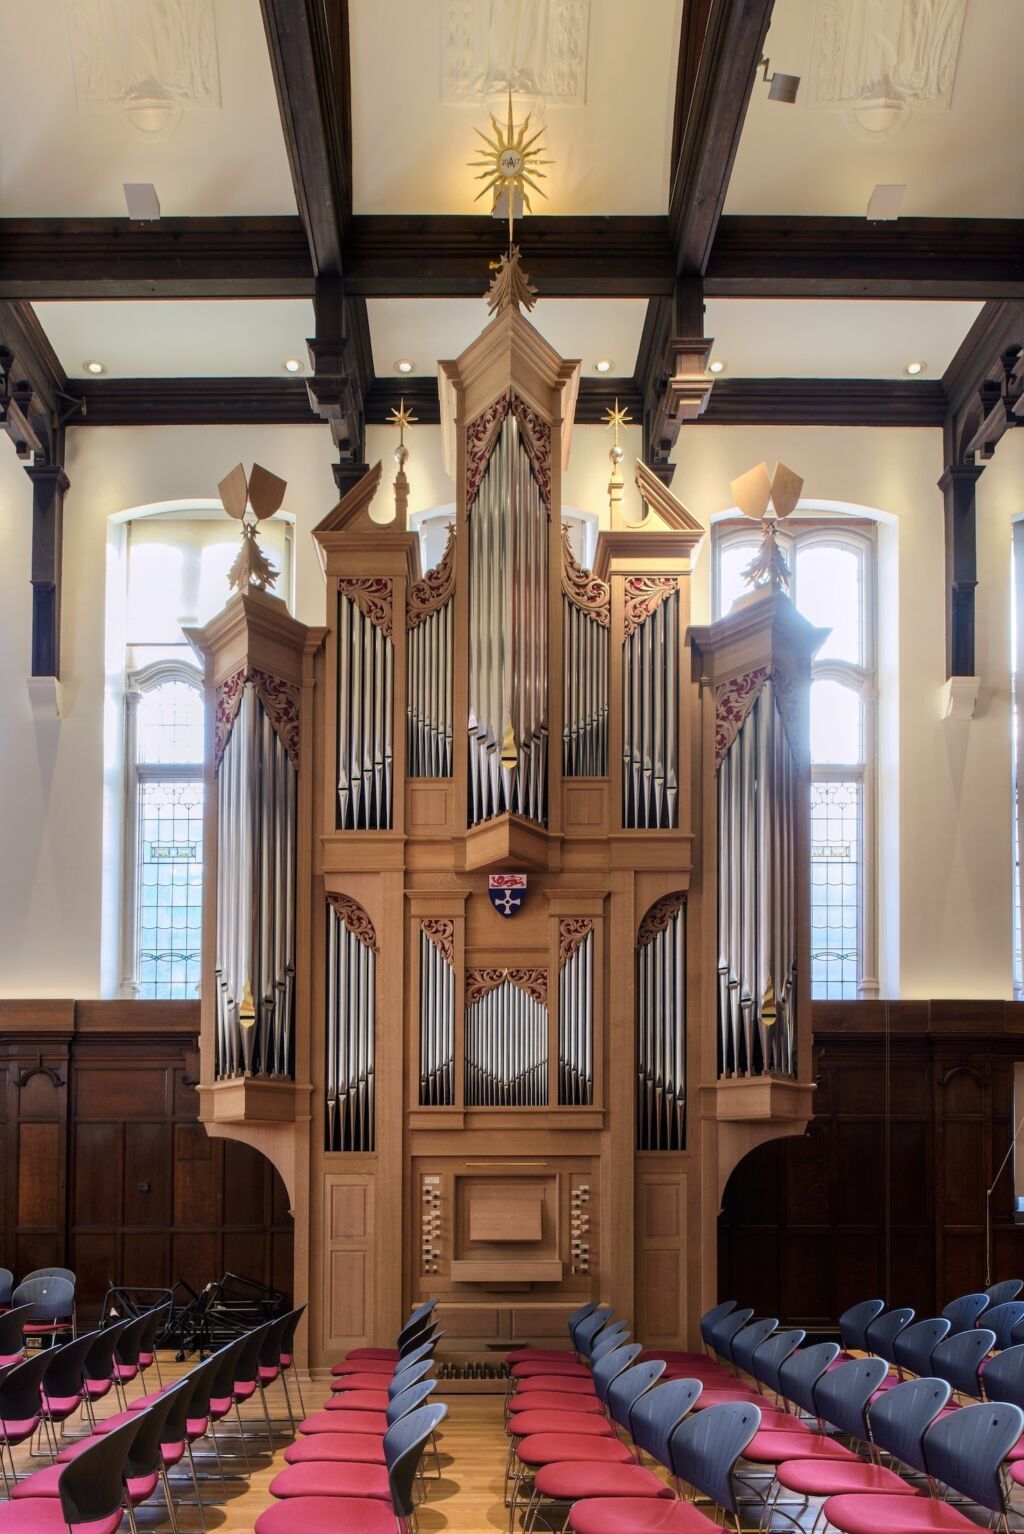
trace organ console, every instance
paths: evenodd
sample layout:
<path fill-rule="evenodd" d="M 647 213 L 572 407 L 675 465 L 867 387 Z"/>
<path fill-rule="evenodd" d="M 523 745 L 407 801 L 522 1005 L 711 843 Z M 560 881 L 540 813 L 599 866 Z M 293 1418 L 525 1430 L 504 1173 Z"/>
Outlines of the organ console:
<path fill-rule="evenodd" d="M 201 1104 L 209 1133 L 246 1139 L 272 1157 L 288 1184 L 296 1224 L 295 1300 L 309 1300 L 308 1365 L 321 1368 L 347 1347 L 390 1340 L 410 1304 L 437 1294 L 449 1359 L 476 1365 L 523 1341 L 563 1337 L 567 1313 L 589 1297 L 613 1304 L 649 1345 L 694 1345 L 697 1317 L 716 1297 L 716 1220 L 723 1184 L 740 1157 L 767 1137 L 800 1132 L 810 1113 L 807 708 L 810 658 L 821 639 L 773 584 L 754 592 L 717 624 L 690 628 L 690 571 L 705 529 L 642 463 L 636 466 L 645 520 L 600 531 L 592 568 L 584 568 L 561 523 L 561 475 L 570 453 L 579 364 L 561 359 L 522 311 L 532 291 L 504 266 L 492 319 L 462 355 L 440 366 L 442 428 L 457 506 L 440 562 L 422 571 L 418 537 L 406 525 L 404 492 L 391 522 L 371 521 L 379 464 L 314 529 L 326 585 L 322 628 L 296 623 L 276 596 L 247 586 L 192 640 L 205 661 L 208 727 Z M 526 872 L 523 902 L 507 917 L 488 898 L 489 873 Z"/>

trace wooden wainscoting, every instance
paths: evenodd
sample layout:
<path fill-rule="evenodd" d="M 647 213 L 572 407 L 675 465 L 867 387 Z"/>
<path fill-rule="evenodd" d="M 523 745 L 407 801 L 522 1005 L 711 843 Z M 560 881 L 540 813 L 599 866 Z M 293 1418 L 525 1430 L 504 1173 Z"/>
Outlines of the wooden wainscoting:
<path fill-rule="evenodd" d="M 110 1279 L 133 1286 L 162 1287 L 182 1278 L 196 1290 L 229 1270 L 290 1293 L 292 1282 L 292 1223 L 284 1184 L 270 1163 L 245 1143 L 209 1138 L 198 1120 L 198 1004 L 110 1002 L 0 1003 L 0 1262 L 18 1276 L 40 1265 L 69 1265 L 79 1278 L 79 1315 L 86 1323 L 94 1317 Z"/>
<path fill-rule="evenodd" d="M 719 1294 L 736 1296 L 759 1312 L 812 1326 L 831 1325 L 843 1308 L 872 1294 L 931 1315 L 958 1294 L 984 1286 L 986 1193 L 1013 1137 L 1013 1066 L 1024 1054 L 1024 1005 L 998 1002 L 816 1003 L 814 1117 L 805 1136 L 763 1144 L 742 1161 L 726 1186 L 719 1226 Z M 1001 1177 L 992 1199 L 992 1280 L 1024 1274 L 1024 1228 L 1014 1225 L 1012 1158 Z"/>

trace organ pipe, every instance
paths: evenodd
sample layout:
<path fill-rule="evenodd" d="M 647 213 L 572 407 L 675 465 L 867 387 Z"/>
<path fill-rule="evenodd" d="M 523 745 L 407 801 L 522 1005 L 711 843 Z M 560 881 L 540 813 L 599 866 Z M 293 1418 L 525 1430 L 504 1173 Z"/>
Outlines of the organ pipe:
<path fill-rule="evenodd" d="M 568 777 L 605 776 L 608 771 L 608 688 L 610 601 L 609 586 L 578 565 L 571 552 L 567 529 L 563 529 L 563 775 Z"/>
<path fill-rule="evenodd" d="M 566 1106 L 587 1106 L 593 1104 L 594 972 L 594 935 L 592 922 L 582 919 L 562 922 L 560 926 L 559 1014 L 558 1061 L 559 1104 Z"/>
<path fill-rule="evenodd" d="M 678 824 L 678 699 L 679 594 L 674 580 L 662 595 L 662 582 L 637 579 L 626 584 L 648 588 L 631 606 L 627 598 L 627 630 L 623 650 L 622 726 L 623 746 L 623 826 L 629 829 L 674 829 Z"/>
<path fill-rule="evenodd" d="M 465 1102 L 469 1107 L 546 1107 L 548 1100 L 548 1021 L 545 984 L 538 983 L 538 973 L 512 971 L 483 972 L 484 980 L 477 980 L 472 970 L 467 977 L 467 1005 L 465 1015 Z"/>
<path fill-rule="evenodd" d="M 215 994 L 216 1077 L 292 1075 L 295 944 L 296 769 L 251 677 L 240 684 L 237 711 L 217 769 L 218 834 Z"/>
<path fill-rule="evenodd" d="M 500 427 L 469 514 L 470 615 L 469 634 L 469 821 L 472 826 L 508 811 L 545 825 L 547 813 L 547 712 L 548 632 L 547 601 L 547 509 L 516 415 L 509 409 Z"/>
<path fill-rule="evenodd" d="M 346 896 L 329 895 L 327 918 L 326 1028 L 326 1108 L 325 1147 L 328 1151 L 369 1152 L 375 1150 L 375 1039 L 376 945 L 373 930 L 363 909 Z"/>
<path fill-rule="evenodd" d="M 679 893 L 656 903 L 645 916 L 638 938 L 636 992 L 637 1040 L 637 1149 L 644 1151 L 678 1151 L 686 1149 L 686 1035 L 685 902 Z"/>
<path fill-rule="evenodd" d="M 453 923 L 442 918 L 430 918 L 420 924 L 420 1058 L 419 1101 L 421 1106 L 448 1106 L 454 1103 L 455 990 Z"/>
<path fill-rule="evenodd" d="M 339 596 L 338 623 L 337 751 L 338 771 L 338 828 L 342 830 L 386 830 L 392 827 L 394 650 L 391 634 L 390 581 L 342 580 Z M 373 588 L 387 588 L 386 597 Z"/>
<path fill-rule="evenodd" d="M 455 539 L 451 532 L 442 562 L 411 588 L 407 602 L 407 733 L 408 777 L 445 778 L 452 774 L 452 700 Z"/>
<path fill-rule="evenodd" d="M 724 1076 L 795 1072 L 797 901 L 794 800 L 796 768 L 772 678 L 766 679 L 734 740 L 720 762 L 718 773 L 719 869 L 719 1072 Z"/>

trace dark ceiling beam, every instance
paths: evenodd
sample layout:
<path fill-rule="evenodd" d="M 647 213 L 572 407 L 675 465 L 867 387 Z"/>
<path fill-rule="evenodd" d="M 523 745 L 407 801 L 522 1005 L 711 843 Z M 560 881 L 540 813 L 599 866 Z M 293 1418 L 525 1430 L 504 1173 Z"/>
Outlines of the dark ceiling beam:
<path fill-rule="evenodd" d="M 307 386 L 312 407 L 329 424 L 338 455 L 334 471 L 340 494 L 365 473 L 365 395 L 373 375 L 365 297 L 353 293 L 347 282 L 345 251 L 352 215 L 351 91 L 347 0 L 260 0 L 281 120 L 299 215 L 307 237 L 314 273 L 315 336 L 308 343 L 313 372 Z"/>
<path fill-rule="evenodd" d="M 69 392 L 68 379 L 31 306 L 26 301 L 0 301 L 0 424 L 23 463 L 32 486 L 33 524 L 31 562 L 32 608 L 31 673 L 34 678 L 60 678 L 60 665 L 63 502 L 69 483 L 64 469 L 65 425 L 69 415 L 80 413 L 80 404 Z"/>
<path fill-rule="evenodd" d="M 706 296 L 742 298 L 863 298 L 956 300 L 1024 296 L 1024 220 L 1002 219 L 909 218 L 873 223 L 864 218 L 723 215 L 720 221 L 704 278 Z"/>
<path fill-rule="evenodd" d="M 1024 220 L 905 219 L 877 224 L 854 218 L 786 218 L 724 214 L 719 223 L 703 285 L 705 297 L 981 299 L 1024 297 Z M 163 219 L 151 225 L 118 220 L 0 220 L 0 298 L 40 300 L 313 297 L 313 263 L 299 218 Z M 484 294 L 496 248 L 494 221 L 484 216 L 354 215 L 342 251 L 348 292 L 363 297 L 475 297 Z M 525 219 L 521 231 L 525 265 L 544 297 L 672 297 L 674 268 L 665 216 L 555 217 Z"/>
<path fill-rule="evenodd" d="M 164 218 L 152 223 L 132 223 L 125 219 L 0 219 L 0 297 L 45 300 L 236 298 L 261 300 L 313 296 L 313 272 L 307 239 L 297 216 L 230 218 Z"/>
<path fill-rule="evenodd" d="M 977 576 L 976 543 L 976 484 L 1005 432 L 1022 423 L 1016 411 L 1024 396 L 1024 300 L 991 300 L 984 306 L 942 377 L 948 406 L 943 424 L 944 470 L 938 484 L 943 493 L 946 587 L 946 649 L 947 677 L 976 675 L 975 623 Z"/>
<path fill-rule="evenodd" d="M 938 381 L 907 382 L 882 379 L 720 379 L 698 425 L 806 425 L 941 428 L 946 408 L 945 392 Z M 87 408 L 68 424 L 79 426 L 254 424 L 322 424 L 311 408 L 303 382 L 288 378 L 110 379 L 82 381 L 74 386 Z M 424 427 L 438 424 L 440 415 L 436 377 L 416 375 L 402 379 L 375 377 L 366 394 L 366 421 L 372 425 L 384 425 L 402 397 Z M 577 426 L 602 424 L 607 407 L 617 399 L 638 421 L 642 402 L 634 378 L 582 378 L 575 420 Z"/>

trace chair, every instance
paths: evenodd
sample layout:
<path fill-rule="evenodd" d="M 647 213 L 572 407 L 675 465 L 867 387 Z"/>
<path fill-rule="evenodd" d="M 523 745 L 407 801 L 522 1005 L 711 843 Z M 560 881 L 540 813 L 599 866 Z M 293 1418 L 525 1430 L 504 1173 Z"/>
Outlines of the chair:
<path fill-rule="evenodd" d="M 991 1400 L 1003 1400 L 1024 1407 L 1024 1344 L 1017 1344 L 986 1360 L 982 1376 L 986 1397 Z"/>
<path fill-rule="evenodd" d="M 245 1436 L 240 1407 L 243 1402 L 249 1400 L 259 1390 L 259 1360 L 267 1333 L 277 1324 L 272 1320 L 254 1328 L 243 1337 L 237 1352 L 233 1357 L 234 1377 L 231 1383 L 230 1394 L 235 1408 L 242 1442 L 245 1447 Z M 261 1396 L 270 1452 L 273 1456 L 274 1448 L 273 1436 L 268 1412 L 261 1391 Z M 248 1453 L 246 1448 L 246 1461 L 248 1470 Z"/>
<path fill-rule="evenodd" d="M 1014 1300 L 991 1306 L 983 1313 L 982 1320 L 985 1327 L 993 1331 L 996 1336 L 996 1347 L 1001 1351 L 1024 1339 L 1013 1334 L 1018 1330 L 1024 1334 L 1024 1301 Z"/>
<path fill-rule="evenodd" d="M 154 1306 L 147 1314 L 148 1325 L 143 1330 L 139 1343 L 138 1364 L 140 1375 L 144 1377 L 146 1370 L 155 1365 L 158 1383 L 162 1387 L 163 1382 L 157 1350 L 157 1340 L 165 1326 L 172 1308 L 171 1303 Z"/>
<path fill-rule="evenodd" d="M 1024 1411 L 1008 1403 L 970 1405 L 934 1422 L 925 1435 L 924 1452 L 927 1474 L 935 1481 L 950 1487 L 1005 1521 L 1007 1510 L 1001 1472 L 1003 1457 L 1024 1429 Z M 841 1534 L 870 1534 L 882 1528 L 892 1534 L 969 1534 L 979 1525 L 947 1503 L 919 1497 L 862 1495 L 830 1497 L 823 1506 L 824 1517 Z"/>
<path fill-rule="evenodd" d="M 414 1487 L 424 1449 L 448 1411 L 439 1403 L 412 1411 L 392 1425 L 385 1437 L 385 1466 L 382 1474 L 378 1466 L 322 1463 L 290 1466 L 271 1482 L 271 1490 L 280 1500 L 256 1519 L 255 1534 L 395 1534 L 396 1521 L 405 1530 L 414 1513 Z M 292 1488 L 317 1487 L 316 1491 Z"/>
<path fill-rule="evenodd" d="M 52 1454 L 56 1454 L 56 1439 L 53 1428 L 66 1422 L 85 1401 L 85 1360 L 92 1347 L 98 1333 L 85 1333 L 50 1352 L 50 1364 L 45 1376 L 45 1383 L 41 1391 L 42 1421 L 46 1428 Z"/>
<path fill-rule="evenodd" d="M 825 1342 L 795 1351 L 779 1367 L 780 1394 L 783 1398 L 813 1417 L 818 1416 L 814 1390 L 820 1378 L 839 1356 L 839 1346 L 833 1342 Z"/>
<path fill-rule="evenodd" d="M 733 1300 L 726 1300 L 711 1308 L 702 1315 L 699 1324 L 699 1328 L 702 1340 L 707 1350 L 712 1349 L 712 1332 L 715 1325 L 726 1315 L 737 1308 L 737 1302 Z"/>
<path fill-rule="evenodd" d="M 13 1275 L 11 1271 L 5 1268 L 0 1268 L 0 1310 L 5 1309 L 10 1306 L 13 1287 Z"/>
<path fill-rule="evenodd" d="M 5 1367 L 15 1364 L 24 1354 L 24 1329 L 35 1309 L 34 1304 L 26 1304 L 6 1311 L 0 1317 L 0 1367 Z"/>
<path fill-rule="evenodd" d="M 124 1483 L 129 1453 L 142 1425 L 141 1417 L 134 1417 L 114 1432 L 93 1441 L 72 1461 L 64 1465 L 58 1480 L 58 1497 L 51 1500 L 40 1499 L 40 1505 L 32 1510 L 30 1526 L 33 1534 L 90 1534 L 115 1534 L 120 1527 L 125 1494 Z M 11 1501 L 0 1505 L 0 1534 L 25 1534 L 29 1522 L 24 1504 Z"/>
<path fill-rule="evenodd" d="M 866 1329 L 871 1322 L 881 1315 L 885 1308 L 884 1300 L 872 1299 L 860 1302 L 847 1309 L 839 1318 L 840 1342 L 845 1353 L 854 1350 L 867 1352 Z"/>
<path fill-rule="evenodd" d="M 382 1439 L 387 1427 L 400 1416 L 422 1404 L 437 1387 L 437 1380 L 425 1379 L 394 1395 L 382 1412 L 365 1410 L 334 1413 L 323 1410 L 310 1414 L 299 1425 L 299 1434 L 310 1437 L 348 1435 L 371 1435 Z M 289 1450 L 284 1453 L 287 1460 Z"/>
<path fill-rule="evenodd" d="M 614 1313 L 611 1307 L 597 1307 L 577 1324 L 573 1336 L 576 1352 L 585 1357 L 590 1356 L 594 1342 L 603 1328 L 610 1323 Z"/>
<path fill-rule="evenodd" d="M 995 1344 L 995 1333 L 989 1329 L 977 1327 L 969 1331 L 953 1333 L 937 1344 L 932 1353 L 932 1373 L 949 1383 L 955 1391 L 979 1401 L 983 1393 L 979 1371 L 983 1361 Z"/>
<path fill-rule="evenodd" d="M 868 1408 L 889 1366 L 881 1357 L 852 1360 L 822 1374 L 816 1383 L 814 1394 L 819 1418 L 849 1438 L 865 1444 L 870 1443 L 871 1435 L 868 1419 Z"/>
<path fill-rule="evenodd" d="M 881 1314 L 867 1324 L 864 1332 L 867 1351 L 891 1363 L 895 1363 L 894 1346 L 895 1338 L 913 1322 L 915 1315 L 914 1309 L 910 1307 L 902 1307 Z"/>
<path fill-rule="evenodd" d="M 931 1358 L 935 1346 L 950 1334 L 951 1323 L 948 1318 L 940 1317 L 915 1322 L 897 1334 L 893 1343 L 896 1364 L 901 1375 L 906 1372 L 921 1378 L 929 1377 L 932 1373 Z"/>
<path fill-rule="evenodd" d="M 952 1336 L 976 1326 L 981 1315 L 991 1305 L 987 1293 L 979 1292 L 960 1296 L 945 1307 L 941 1314 L 951 1322 L 950 1331 Z"/>
<path fill-rule="evenodd" d="M 590 1356 L 591 1364 L 595 1363 L 604 1355 L 627 1342 L 631 1334 L 629 1324 L 624 1321 L 613 1326 L 606 1326 L 595 1339 Z"/>
<path fill-rule="evenodd" d="M 51 1346 L 58 1335 L 74 1335 L 75 1284 L 62 1276 L 41 1275 L 23 1280 L 12 1293 L 12 1304 L 16 1307 L 32 1303 L 35 1313 L 34 1318 L 24 1326 L 26 1338 L 49 1338 Z"/>
<path fill-rule="evenodd" d="M 78 1283 L 76 1274 L 68 1268 L 57 1266 L 46 1266 L 35 1269 L 23 1276 L 23 1282 L 38 1278 L 59 1277 L 69 1282 L 74 1286 Z"/>
<path fill-rule="evenodd" d="M 732 1339 L 732 1358 L 738 1370 L 753 1378 L 753 1355 L 756 1349 L 774 1333 L 778 1330 L 779 1323 L 777 1318 L 767 1318 L 749 1324 L 741 1328 Z"/>
<path fill-rule="evenodd" d="M 731 1310 L 717 1320 L 711 1329 L 711 1345 L 715 1353 L 729 1363 L 733 1362 L 731 1348 L 733 1338 L 753 1318 L 753 1310 L 749 1308 Z"/>
<path fill-rule="evenodd" d="M 143 1338 L 150 1326 L 150 1313 L 145 1311 L 142 1315 L 128 1319 L 123 1325 L 115 1345 L 113 1357 L 113 1381 L 123 1409 L 127 1409 L 126 1386 L 140 1376 L 140 1353 Z"/>
<path fill-rule="evenodd" d="M 782 1364 L 799 1349 L 805 1340 L 806 1331 L 798 1329 L 775 1332 L 754 1351 L 751 1361 L 753 1377 L 777 1396 L 782 1394 L 779 1374 Z"/>
<path fill-rule="evenodd" d="M 293 1436 L 295 1431 L 295 1420 L 287 1390 L 283 1383 L 281 1364 L 282 1339 L 290 1320 L 290 1313 L 286 1313 L 271 1322 L 265 1332 L 259 1352 L 257 1380 L 265 1417 L 269 1430 L 271 1421 L 265 1391 L 276 1380 L 281 1378 L 289 1420 Z"/>
<path fill-rule="evenodd" d="M 18 1481 L 13 1454 L 13 1447 L 31 1439 L 40 1422 L 42 1414 L 42 1384 L 54 1356 L 53 1350 L 41 1350 L 12 1367 L 0 1381 L 0 1469 L 6 1491 Z M 2 1455 L 6 1447 L 11 1473 L 10 1483 Z"/>
<path fill-rule="evenodd" d="M 429 1375 L 434 1367 L 432 1358 L 425 1358 L 395 1374 L 387 1383 L 386 1390 L 379 1385 L 372 1388 L 358 1388 L 335 1394 L 324 1404 L 327 1412 L 369 1411 L 385 1411 L 388 1403 L 395 1395 Z"/>
<path fill-rule="evenodd" d="M 94 1340 L 84 1359 L 85 1403 L 91 1427 L 95 1430 L 96 1424 L 94 1404 L 108 1394 L 114 1384 L 114 1353 L 123 1330 L 132 1323 L 126 1319 L 93 1334 Z"/>
<path fill-rule="evenodd" d="M 425 1380 L 396 1396 L 383 1414 L 349 1414 L 328 1424 L 323 1431 L 307 1429 L 305 1422 L 300 1425 L 300 1436 L 284 1450 L 285 1463 L 298 1463 L 324 1459 L 350 1460 L 384 1464 L 383 1440 L 388 1428 L 402 1416 L 424 1404 L 437 1387 L 437 1381 Z M 359 1415 L 377 1416 L 380 1420 L 369 1422 L 358 1428 L 350 1428 L 351 1421 Z M 440 1463 L 435 1451 L 437 1472 L 440 1477 Z"/>
<path fill-rule="evenodd" d="M 301 1415 L 305 1416 L 305 1410 L 300 1381 L 294 1360 L 294 1340 L 299 1323 L 307 1306 L 303 1304 L 288 1313 L 281 1337 L 279 1362 L 281 1370 L 282 1381 L 286 1396 L 288 1396 L 287 1373 L 292 1373 L 297 1392 Z M 289 1397 L 289 1411 L 291 1415 L 291 1405 Z"/>
<path fill-rule="evenodd" d="M 440 1326 L 435 1324 L 410 1341 L 400 1354 L 397 1350 L 391 1350 L 387 1356 L 363 1356 L 359 1354 L 348 1355 L 344 1360 L 332 1366 L 331 1373 L 334 1378 L 360 1373 L 377 1373 L 389 1376 L 406 1361 L 415 1356 L 421 1356 L 420 1350 L 425 1347 L 432 1348 L 444 1334 Z M 565 1359 L 571 1356 L 564 1348 L 557 1354 L 542 1355 Z M 531 1350 L 530 1357 L 534 1356 Z"/>
<path fill-rule="evenodd" d="M 998 1282 L 985 1290 L 991 1307 L 1016 1299 L 1024 1287 L 1024 1280 L 1016 1279 L 1012 1279 Z"/>

